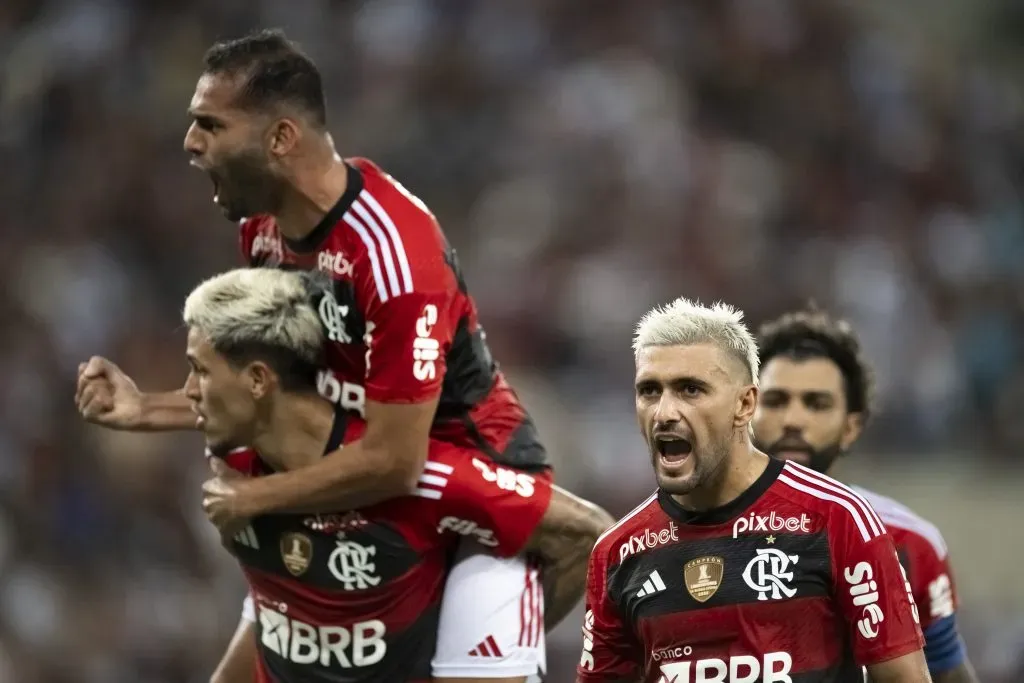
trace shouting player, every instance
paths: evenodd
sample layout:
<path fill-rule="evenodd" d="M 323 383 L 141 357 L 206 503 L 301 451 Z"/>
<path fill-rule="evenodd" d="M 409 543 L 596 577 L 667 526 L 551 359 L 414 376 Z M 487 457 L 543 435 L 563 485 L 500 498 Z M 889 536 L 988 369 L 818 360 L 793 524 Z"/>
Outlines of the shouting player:
<path fill-rule="evenodd" d="M 440 678 L 520 678 L 538 671 L 543 657 L 542 635 L 524 636 L 522 601 L 529 595 L 549 628 L 573 608 L 581 593 L 580 561 L 606 518 L 596 507 L 577 506 L 569 521 L 550 514 L 551 476 L 546 454 L 532 422 L 492 358 L 456 259 L 436 220 L 423 203 L 369 160 L 339 158 L 327 129 L 323 91 L 317 67 L 279 32 L 264 31 L 210 48 L 189 109 L 193 121 L 184 140 L 193 165 L 210 175 L 216 204 L 231 221 L 241 221 L 241 250 L 248 265 L 322 271 L 333 280 L 333 298 L 324 297 L 318 312 L 327 334 L 326 371 L 317 379 L 320 392 L 366 426 L 361 439 L 312 462 L 308 467 L 251 478 L 208 481 L 204 506 L 212 520 L 228 537 L 259 515 L 351 509 L 410 494 L 437 495 L 437 475 L 422 472 L 429 451 L 440 443 L 459 453 L 475 452 L 465 487 L 479 492 L 478 505 L 494 517 L 512 512 L 545 562 L 543 604 L 534 587 L 536 576 L 523 557 L 500 558 L 467 540 L 446 585 L 434 675 Z M 184 392 L 144 393 L 116 365 L 97 356 L 81 367 L 77 397 L 80 412 L 93 422 L 120 429 L 149 430 L 195 428 L 196 417 Z M 453 523 L 471 538 L 494 530 Z M 483 654 L 478 645 L 493 642 Z"/>
<path fill-rule="evenodd" d="M 890 536 L 865 500 L 849 488 L 797 464 L 772 459 L 752 446 L 749 429 L 757 404 L 758 349 L 739 312 L 721 303 L 709 309 L 682 299 L 648 313 L 638 324 L 634 344 L 636 359 L 635 397 L 638 421 L 652 459 L 659 490 L 601 536 L 592 553 L 587 586 L 583 649 L 577 681 L 693 683 L 861 683 L 863 665 L 875 683 L 926 683 L 929 679 L 916 610 Z"/>
<path fill-rule="evenodd" d="M 860 343 L 849 324 L 817 309 L 790 313 L 763 325 L 760 331 L 760 400 L 753 421 L 755 441 L 768 454 L 796 462 L 827 475 L 837 459 L 848 451 L 860 434 L 871 412 L 871 373 L 861 353 Z M 857 488 L 878 513 L 895 542 L 920 611 L 928 666 L 935 683 L 976 683 L 976 679 L 957 630 L 955 616 L 956 598 L 946 545 L 937 528 L 894 500 Z"/>
<path fill-rule="evenodd" d="M 442 496 L 410 496 L 374 506 L 328 514 L 291 514 L 258 516 L 228 543 L 244 568 L 257 618 L 253 628 L 258 645 L 257 682 L 300 683 L 344 681 L 428 681 L 450 551 L 459 538 L 447 520 L 456 519 L 491 530 L 484 541 L 500 550 L 515 552 L 523 545 L 522 528 L 511 516 L 494 520 L 475 504 L 476 492 L 463 489 L 473 458 L 434 441 L 424 470 L 446 480 Z M 190 368 L 184 391 L 192 403 L 211 453 L 221 455 L 231 467 L 253 477 L 306 467 L 343 443 L 359 438 L 365 424 L 356 420 L 349 426 L 344 412 L 318 394 L 316 383 L 325 343 L 316 307 L 318 284 L 310 275 L 270 269 L 240 269 L 214 277 L 196 288 L 186 301 L 183 316 L 188 329 L 187 355 Z M 210 460 L 226 480 L 236 477 L 218 456 Z M 530 506 L 524 502 L 522 514 L 530 514 Z"/>

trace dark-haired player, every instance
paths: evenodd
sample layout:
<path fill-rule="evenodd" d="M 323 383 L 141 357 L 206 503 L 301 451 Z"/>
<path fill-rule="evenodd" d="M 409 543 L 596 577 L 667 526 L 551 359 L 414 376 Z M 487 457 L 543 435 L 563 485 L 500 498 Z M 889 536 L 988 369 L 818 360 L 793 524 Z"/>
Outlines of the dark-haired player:
<path fill-rule="evenodd" d="M 861 352 L 859 341 L 849 324 L 817 309 L 788 313 L 763 325 L 759 331 L 761 394 L 753 422 L 755 441 L 770 455 L 800 463 L 827 475 L 837 459 L 847 452 L 859 436 L 871 412 L 871 372 Z M 878 513 L 895 542 L 918 605 L 926 643 L 925 652 L 932 678 L 938 683 L 974 683 L 976 679 L 957 629 L 955 614 L 957 600 L 946 545 L 938 529 L 893 499 L 857 488 Z"/>
<path fill-rule="evenodd" d="M 208 481 L 204 505 L 211 520 L 227 533 L 238 529 L 253 517 L 272 513 L 350 509 L 410 494 L 436 499 L 445 494 L 445 473 L 423 472 L 428 450 L 446 444 L 460 452 L 473 451 L 471 481 L 461 482 L 478 493 L 478 505 L 493 516 L 510 515 L 520 524 L 524 547 L 545 559 L 544 595 L 524 557 L 498 558 L 487 547 L 492 531 L 455 518 L 445 523 L 469 537 L 447 583 L 433 675 L 449 679 L 496 678 L 519 680 L 543 667 L 543 626 L 556 624 L 578 600 L 587 550 L 606 519 L 596 508 L 581 506 L 570 519 L 555 520 L 550 513 L 551 477 L 547 456 L 530 419 L 491 356 L 455 256 L 433 215 L 419 199 L 367 159 L 341 159 L 328 132 L 321 78 L 316 66 L 279 32 L 265 31 L 211 47 L 189 108 L 192 121 L 183 142 L 194 166 L 210 175 L 215 202 L 230 220 L 241 220 L 241 250 L 248 265 L 319 270 L 334 279 L 334 303 L 321 305 L 319 313 L 328 337 L 327 371 L 318 380 L 321 393 L 366 425 L 363 438 L 295 470 L 264 477 Z M 77 400 L 86 419 L 115 428 L 143 430 L 194 428 L 196 420 L 184 392 L 142 393 L 118 367 L 103 358 L 94 358 L 81 369 Z"/>
<path fill-rule="evenodd" d="M 916 610 L 890 535 L 865 500 L 849 488 L 797 464 L 772 459 L 752 446 L 748 429 L 757 405 L 758 349 L 739 312 L 721 303 L 709 309 L 682 299 L 652 311 L 639 322 L 635 339 L 637 415 L 653 464 L 659 490 L 606 532 L 593 548 L 587 585 L 583 648 L 577 681 L 692 683 L 862 683 L 864 666 L 875 683 L 924 683 L 929 681 Z"/>

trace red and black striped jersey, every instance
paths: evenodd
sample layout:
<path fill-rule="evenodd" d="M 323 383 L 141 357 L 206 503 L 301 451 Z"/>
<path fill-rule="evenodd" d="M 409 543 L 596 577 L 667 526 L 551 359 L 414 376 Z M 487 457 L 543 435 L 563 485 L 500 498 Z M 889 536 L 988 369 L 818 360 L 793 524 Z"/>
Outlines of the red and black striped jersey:
<path fill-rule="evenodd" d="M 334 280 L 334 301 L 324 298 L 319 313 L 330 341 L 327 356 L 329 371 L 320 375 L 321 394 L 362 419 L 366 399 L 387 403 L 415 403 L 441 396 L 430 438 L 476 449 L 497 462 L 526 470 L 546 469 L 549 461 L 532 421 L 494 361 L 479 322 L 476 306 L 463 280 L 456 255 L 429 209 L 393 178 L 366 159 L 348 159 L 349 180 L 346 192 L 306 239 L 286 240 L 272 216 L 257 216 L 241 222 L 241 252 L 249 265 L 321 270 Z"/>
<path fill-rule="evenodd" d="M 923 643 L 917 611 L 890 535 L 864 498 L 838 482 L 796 464 L 772 460 L 754 485 L 728 505 L 702 513 L 684 509 L 668 494 L 657 492 L 614 526 L 596 543 L 589 566 L 583 652 L 578 669 L 579 681 L 638 681 L 676 683 L 862 683 L 862 667 L 920 650 Z"/>
<path fill-rule="evenodd" d="M 545 504 L 551 488 L 540 487 L 528 497 L 501 490 L 480 473 L 477 461 L 466 452 L 441 442 L 431 441 L 427 461 L 414 496 L 394 499 L 378 505 L 332 514 L 282 514 L 257 517 L 232 539 L 231 550 L 243 568 L 254 604 L 259 658 L 257 683 L 424 683 L 431 678 L 430 663 L 435 651 L 441 598 L 454 549 L 463 536 L 470 536 L 502 556 L 518 553 L 536 522 L 534 500 Z M 225 454 L 227 465 L 249 476 L 263 476 L 270 470 L 253 449 L 241 448 Z M 363 424 L 346 420 L 339 411 L 326 451 L 361 437 Z M 480 505 L 504 493 L 502 506 Z M 519 472 L 520 483 L 532 485 L 533 477 Z M 495 517 L 494 509 L 506 511 Z"/>

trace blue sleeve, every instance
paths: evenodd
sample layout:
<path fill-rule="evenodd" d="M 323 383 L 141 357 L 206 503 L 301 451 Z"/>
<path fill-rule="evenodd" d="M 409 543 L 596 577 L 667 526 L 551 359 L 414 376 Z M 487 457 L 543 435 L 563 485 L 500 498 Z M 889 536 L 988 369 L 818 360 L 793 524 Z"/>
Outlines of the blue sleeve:
<path fill-rule="evenodd" d="M 955 614 L 942 618 L 930 624 L 924 633 L 926 643 L 924 650 L 929 670 L 933 674 L 950 670 L 962 664 L 966 659 L 966 651 L 957 629 Z"/>

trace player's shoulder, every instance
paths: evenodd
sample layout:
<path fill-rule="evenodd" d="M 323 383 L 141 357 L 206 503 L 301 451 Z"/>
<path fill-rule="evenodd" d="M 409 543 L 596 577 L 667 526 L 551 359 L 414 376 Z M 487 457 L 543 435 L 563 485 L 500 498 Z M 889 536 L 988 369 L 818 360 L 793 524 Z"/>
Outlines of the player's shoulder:
<path fill-rule="evenodd" d="M 865 498 L 851 487 L 828 476 L 792 461 L 786 461 L 773 488 L 773 493 L 784 497 L 810 512 L 825 516 L 830 534 L 841 534 L 853 528 L 865 543 L 886 533 L 884 524 Z"/>
<path fill-rule="evenodd" d="M 858 486 L 850 486 L 869 502 L 899 546 L 910 546 L 920 550 L 926 550 L 941 559 L 948 555 L 948 548 L 940 531 L 936 525 L 924 518 L 902 503 L 894 499 Z"/>
<path fill-rule="evenodd" d="M 603 560 L 618 558 L 617 548 L 633 537 L 649 529 L 652 524 L 668 524 L 668 519 L 658 501 L 658 492 L 655 491 L 631 511 L 621 518 L 604 532 L 597 540 L 593 549 L 592 555 Z"/>
<path fill-rule="evenodd" d="M 381 224 L 386 230 L 397 230 L 402 233 L 419 230 L 423 227 L 438 227 L 436 219 L 426 204 L 392 176 L 371 160 L 360 157 L 345 159 L 348 164 L 360 172 L 363 186 L 356 201 L 365 208 L 373 220 Z"/>

